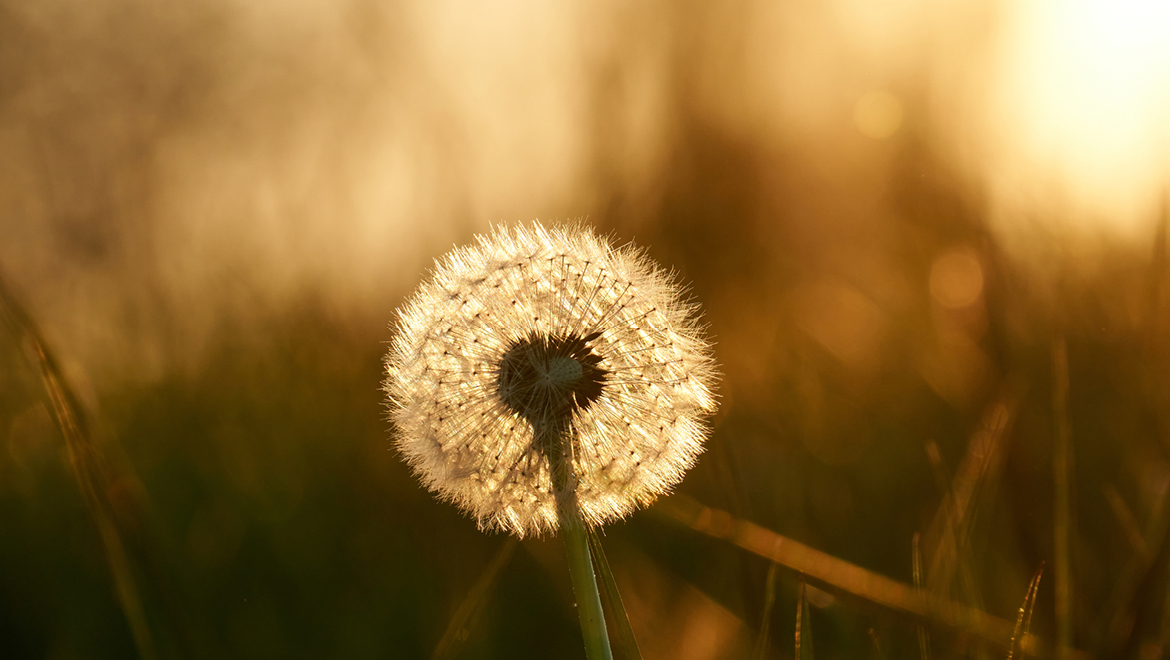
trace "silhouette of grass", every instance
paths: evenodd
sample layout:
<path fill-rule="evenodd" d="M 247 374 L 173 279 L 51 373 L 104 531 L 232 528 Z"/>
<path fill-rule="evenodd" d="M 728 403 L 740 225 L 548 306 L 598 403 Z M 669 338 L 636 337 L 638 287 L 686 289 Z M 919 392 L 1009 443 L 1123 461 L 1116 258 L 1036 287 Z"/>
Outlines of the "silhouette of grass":
<path fill-rule="evenodd" d="M 1010 622 L 978 610 L 918 590 L 913 587 L 872 572 L 765 529 L 751 522 L 736 519 L 725 512 L 704 506 L 685 496 L 675 495 L 656 504 L 655 510 L 699 532 L 728 541 L 748 551 L 772 561 L 789 572 L 831 593 L 880 607 L 906 617 L 910 620 L 975 637 L 1008 650 L 1013 642 L 1013 627 Z M 1039 657 L 1052 657 L 1053 650 L 1028 633 L 1018 640 L 1019 647 L 1027 654 Z"/>
<path fill-rule="evenodd" d="M 123 526 L 142 526 L 141 503 L 136 501 L 135 492 L 139 483 L 124 469 L 115 469 L 106 458 L 102 449 L 94 440 L 90 426 L 80 404 L 65 380 L 56 359 L 44 340 L 36 324 L 20 304 L 4 280 L 0 276 L 0 313 L 14 328 L 16 334 L 27 342 L 36 361 L 57 427 L 65 441 L 72 473 L 101 539 L 107 565 L 121 607 L 131 631 L 140 657 L 144 660 L 160 659 L 156 641 L 144 607 L 142 591 L 136 578 Z"/>
<path fill-rule="evenodd" d="M 1032 615 L 1035 605 L 1039 584 L 1044 568 L 1042 564 L 1037 570 L 1029 586 L 1023 603 L 1020 608 L 1015 627 L 1013 632 L 1007 660 L 1012 660 L 1012 658 L 1020 654 L 1020 645 L 1027 635 L 1030 627 Z"/>

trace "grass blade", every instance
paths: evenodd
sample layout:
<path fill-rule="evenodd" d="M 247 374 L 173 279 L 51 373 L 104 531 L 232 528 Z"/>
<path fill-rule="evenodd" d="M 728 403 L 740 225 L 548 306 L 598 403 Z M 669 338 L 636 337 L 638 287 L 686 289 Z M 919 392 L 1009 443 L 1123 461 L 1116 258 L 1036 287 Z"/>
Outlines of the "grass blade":
<path fill-rule="evenodd" d="M 1153 505 L 1144 533 L 1139 530 L 1127 530 L 1127 536 L 1137 532 L 1137 539 L 1130 539 L 1133 545 L 1140 538 L 1140 545 L 1134 545 L 1134 552 L 1114 579 L 1113 587 L 1101 611 L 1100 620 L 1104 625 L 1094 643 L 1095 652 L 1100 658 L 1119 654 L 1133 628 L 1125 623 L 1132 620 L 1133 613 L 1141 607 L 1138 597 L 1143 583 L 1150 579 L 1158 558 L 1169 539 L 1170 529 L 1170 487 L 1164 487 Z M 1132 524 L 1136 524 L 1117 491 L 1110 486 L 1105 489 L 1106 495 L 1118 516 L 1128 515 Z M 1123 510 L 1124 514 L 1117 511 L 1118 506 Z M 1127 524 L 1119 519 L 1119 524 Z"/>
<path fill-rule="evenodd" d="M 1067 346 L 1062 337 L 1055 344 L 1053 350 L 1053 409 L 1055 429 L 1053 466 L 1054 482 L 1054 556 L 1055 605 L 1057 658 L 1064 657 L 1064 649 L 1071 649 L 1073 639 L 1071 609 L 1072 587 L 1071 583 L 1070 550 L 1072 531 L 1071 497 L 1073 462 L 1067 404 L 1069 385 Z"/>
<path fill-rule="evenodd" d="M 1117 523 L 1137 556 L 1147 561 L 1152 562 L 1154 558 L 1148 542 L 1139 528 L 1138 524 L 1132 512 L 1126 504 L 1117 489 L 1110 483 L 1105 483 L 1101 489 L 1104 497 L 1109 505 Z"/>
<path fill-rule="evenodd" d="M 922 560 L 920 544 L 920 535 L 915 533 L 912 540 L 912 575 L 913 583 L 915 588 L 921 590 L 922 586 Z M 931 656 L 929 637 L 928 633 L 923 625 L 919 624 L 917 627 L 917 634 L 920 651 L 921 660 L 930 660 Z"/>
<path fill-rule="evenodd" d="M 109 497 L 114 480 L 100 447 L 95 443 L 79 402 L 63 376 L 55 358 L 47 346 L 37 326 L 0 278 L 0 310 L 32 349 L 51 408 L 54 420 L 65 442 L 72 470 L 80 491 L 99 533 L 119 604 L 128 623 L 139 656 L 144 660 L 154 660 L 159 657 L 143 603 L 142 594 L 135 578 L 126 543 L 117 523 L 116 509 Z"/>
<path fill-rule="evenodd" d="M 808 620 L 807 611 L 806 583 L 801 580 L 798 592 L 795 628 L 795 660 L 811 659 L 814 657 L 811 624 Z"/>
<path fill-rule="evenodd" d="M 765 598 L 761 625 L 753 654 L 754 660 L 765 660 L 770 632 L 770 623 L 775 600 L 775 587 L 777 576 L 777 565 L 771 561 L 765 581 Z"/>
<path fill-rule="evenodd" d="M 805 584 L 802 580 L 799 587 L 797 601 L 797 607 L 795 629 L 795 650 L 794 659 L 801 660 L 801 649 L 804 605 L 805 599 Z"/>
<path fill-rule="evenodd" d="M 1010 622 L 982 611 L 915 588 L 823 552 L 745 520 L 737 519 L 726 512 L 705 506 L 690 498 L 677 494 L 659 501 L 654 510 L 708 536 L 723 539 L 749 552 L 776 562 L 778 567 L 817 587 L 847 599 L 864 601 L 916 621 L 946 629 L 1007 648 L 1011 645 L 1014 627 Z M 1018 641 L 1024 653 L 1043 657 L 1051 654 L 1034 635 L 1027 635 Z"/>
<path fill-rule="evenodd" d="M 599 535 L 596 529 L 590 528 L 588 532 L 588 539 L 596 573 L 600 579 L 601 594 L 604 610 L 609 613 L 613 628 L 611 632 L 617 655 L 632 660 L 641 660 L 642 657 L 611 569 L 601 544 Z"/>
<path fill-rule="evenodd" d="M 1011 660 L 1020 655 L 1022 642 L 1027 635 L 1034 607 L 1039 584 L 1045 565 L 1041 563 L 1034 575 L 1029 586 L 1023 603 L 1020 608 L 1012 638 L 1007 660 Z"/>
<path fill-rule="evenodd" d="M 517 545 L 516 538 L 510 536 L 497 551 L 490 562 L 455 612 L 443 636 L 431 656 L 432 660 L 445 660 L 455 657 L 466 641 L 480 614 L 498 575 L 510 559 Z"/>
<path fill-rule="evenodd" d="M 1016 407 L 1021 395 L 1019 387 L 1009 383 L 995 402 L 985 410 L 979 430 L 971 436 L 966 453 L 953 478 L 947 473 L 936 443 L 928 442 L 926 448 L 943 499 L 933 522 L 926 535 L 927 555 L 933 557 L 928 576 L 928 590 L 941 596 L 952 597 L 952 584 L 957 574 L 964 601 L 973 607 L 982 608 L 981 599 L 968 560 L 971 534 L 981 501 L 990 499 L 1004 451 L 1005 439 L 1015 417 Z"/>

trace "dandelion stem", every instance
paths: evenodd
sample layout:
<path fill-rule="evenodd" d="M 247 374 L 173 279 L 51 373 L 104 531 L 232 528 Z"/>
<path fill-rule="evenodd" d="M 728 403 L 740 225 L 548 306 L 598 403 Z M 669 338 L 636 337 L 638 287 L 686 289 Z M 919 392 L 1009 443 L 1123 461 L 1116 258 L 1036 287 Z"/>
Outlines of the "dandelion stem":
<path fill-rule="evenodd" d="M 567 560 L 588 660 L 612 660 L 612 654 L 584 522 L 577 497 L 577 477 L 574 473 L 572 430 L 567 416 L 554 417 L 533 424 L 534 432 L 548 452 L 552 480 L 556 494 L 558 525 L 565 543 Z"/>
<path fill-rule="evenodd" d="M 559 522 L 565 545 L 570 575 L 575 595 L 588 660 L 612 660 L 612 653 L 608 636 L 597 583 L 584 526 L 574 492 L 563 498 L 558 508 Z"/>

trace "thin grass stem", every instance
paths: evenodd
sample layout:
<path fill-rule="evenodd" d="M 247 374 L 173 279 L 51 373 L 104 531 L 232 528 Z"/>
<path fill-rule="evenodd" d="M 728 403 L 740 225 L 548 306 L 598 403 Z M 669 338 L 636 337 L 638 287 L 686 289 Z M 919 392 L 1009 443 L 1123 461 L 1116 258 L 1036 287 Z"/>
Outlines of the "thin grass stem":
<path fill-rule="evenodd" d="M 117 525 L 115 512 L 109 498 L 111 480 L 109 469 L 91 435 L 87 421 L 74 393 L 67 383 L 54 357 L 43 339 L 38 327 L 0 277 L 0 316 L 8 320 L 31 346 L 48 397 L 55 422 L 64 439 L 71 467 L 81 493 L 97 527 L 120 606 L 126 619 L 139 656 L 144 660 L 154 660 L 160 656 L 148 621 L 141 591 L 136 580 L 122 532 Z"/>
<path fill-rule="evenodd" d="M 469 636 L 499 574 L 510 559 L 517 545 L 516 537 L 509 537 L 497 551 L 483 573 L 473 586 L 454 614 L 443 636 L 433 652 L 430 660 L 447 660 L 455 657 Z"/>
<path fill-rule="evenodd" d="M 801 660 L 801 651 L 804 603 L 805 597 L 805 583 L 802 581 L 799 586 L 797 600 L 797 607 L 795 627 L 795 651 L 794 656 L 795 660 Z"/>
<path fill-rule="evenodd" d="M 775 562 L 770 562 L 765 581 L 765 599 L 761 624 L 753 656 L 754 660 L 762 660 L 766 659 L 770 630 L 770 625 L 775 599 L 775 592 L 777 577 L 777 567 Z"/>
<path fill-rule="evenodd" d="M 914 587 L 921 592 L 923 579 L 922 578 L 922 557 L 920 545 L 920 533 L 914 533 L 912 540 L 912 574 Z M 924 626 L 920 624 L 917 627 L 917 634 L 921 660 L 930 660 L 931 658 L 929 634 Z"/>
<path fill-rule="evenodd" d="M 1027 636 L 1035 603 L 1038 588 L 1044 568 L 1043 562 L 1035 573 L 1030 583 L 1023 603 L 1020 608 L 1012 638 L 1007 660 L 1012 660 L 1020 655 L 1020 645 L 1023 639 Z"/>
<path fill-rule="evenodd" d="M 735 518 L 724 511 L 705 506 L 687 496 L 676 494 L 658 503 L 654 510 L 701 533 L 726 540 L 747 551 L 775 562 L 780 570 L 785 571 L 814 586 L 841 597 L 870 603 L 913 620 L 995 644 L 1006 650 L 1010 647 L 1014 629 L 1012 622 L 862 568 L 745 520 Z M 1038 657 L 1051 657 L 1054 651 L 1033 634 L 1025 634 L 1018 640 L 1022 653 Z M 1069 657 L 1082 658 L 1089 657 L 1077 649 L 1065 649 Z"/>
<path fill-rule="evenodd" d="M 1071 488 L 1073 462 L 1068 415 L 1068 401 L 1069 381 L 1067 347 L 1062 337 L 1056 343 L 1053 350 L 1053 408 L 1056 431 L 1053 462 L 1055 499 L 1054 524 L 1054 553 L 1053 558 L 1055 590 L 1056 658 L 1063 658 L 1072 646 L 1073 638 L 1071 608 L 1072 589 L 1071 582 L 1071 555 L 1070 548 L 1072 535 Z"/>
<path fill-rule="evenodd" d="M 613 641 L 619 652 L 618 656 L 627 660 L 642 660 L 642 656 L 631 626 L 614 577 L 596 529 L 588 528 L 587 535 L 595 570 L 600 580 L 603 609 L 609 613 L 609 618 L 613 625 Z"/>

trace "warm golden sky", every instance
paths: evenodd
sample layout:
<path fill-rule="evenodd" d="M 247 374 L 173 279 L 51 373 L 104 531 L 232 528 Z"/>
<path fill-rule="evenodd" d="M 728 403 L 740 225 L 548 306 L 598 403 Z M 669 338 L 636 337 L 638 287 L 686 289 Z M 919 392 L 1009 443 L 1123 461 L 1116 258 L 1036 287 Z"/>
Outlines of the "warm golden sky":
<path fill-rule="evenodd" d="M 570 2 L 382 2 L 305 0 L 298 3 L 204 2 L 175 7 L 124 0 L 47 0 L 8 8 L 0 56 L 5 91 L 0 106 L 0 261 L 50 328 L 99 363 L 130 336 L 145 356 L 162 329 L 135 305 L 162 307 L 179 342 L 196 347 L 237 283 L 274 305 L 312 285 L 343 306 L 389 308 L 434 256 L 494 222 L 601 218 L 614 198 L 633 208 L 619 238 L 638 239 L 638 217 L 651 218 L 684 142 L 698 129 L 756 151 L 762 179 L 786 182 L 764 192 L 810 227 L 847 216 L 853 224 L 879 228 L 892 216 L 884 189 L 899 153 L 914 145 L 953 167 L 989 222 L 1010 239 L 1039 225 L 1047 236 L 1147 242 L 1168 180 L 1170 121 L 1170 10 L 1164 2 L 1132 0 L 941 0 L 744 2 L 680 8 L 676 3 Z M 257 303 L 242 299 L 232 304 L 250 311 Z"/>

